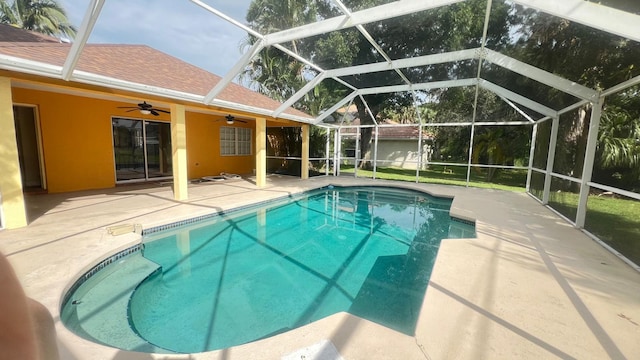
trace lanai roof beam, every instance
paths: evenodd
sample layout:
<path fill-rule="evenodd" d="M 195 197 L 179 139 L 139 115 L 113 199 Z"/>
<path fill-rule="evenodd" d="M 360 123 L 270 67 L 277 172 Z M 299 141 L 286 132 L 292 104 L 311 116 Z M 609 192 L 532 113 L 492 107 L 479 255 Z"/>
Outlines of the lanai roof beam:
<path fill-rule="evenodd" d="M 105 0 L 92 0 L 88 7 L 79 30 L 70 50 L 65 60 L 62 70 L 62 79 L 67 81 L 70 79 L 79 59 L 83 49 L 88 39 L 97 20 Z"/>
<path fill-rule="evenodd" d="M 640 16 L 624 11 L 592 2 L 581 0 L 511 0 L 512 2 L 550 14 L 592 27 L 636 41 L 640 41 Z"/>
<path fill-rule="evenodd" d="M 265 36 L 265 46 L 292 41 L 343 29 L 353 27 L 357 25 L 379 21 L 410 14 L 463 1 L 464 0 L 402 0 L 402 6 L 398 6 L 397 2 L 382 5 L 355 12 L 350 16 L 343 15 L 302 26 L 289 29 L 270 34 Z"/>
<path fill-rule="evenodd" d="M 494 51 L 489 49 L 484 49 L 485 53 L 484 58 L 488 61 L 546 85 L 552 87 L 579 98 L 591 101 L 595 103 L 599 102 L 599 93 L 594 90 L 546 71 Z"/>

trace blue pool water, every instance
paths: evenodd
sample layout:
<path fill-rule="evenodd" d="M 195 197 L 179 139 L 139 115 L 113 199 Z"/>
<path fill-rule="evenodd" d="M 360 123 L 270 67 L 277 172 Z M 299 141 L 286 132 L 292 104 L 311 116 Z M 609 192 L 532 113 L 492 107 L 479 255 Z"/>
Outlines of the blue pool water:
<path fill-rule="evenodd" d="M 345 311 L 408 334 L 414 333 L 418 315 L 440 242 L 444 238 L 475 237 L 474 226 L 450 219 L 449 210 L 452 200 L 432 197 L 417 191 L 372 187 L 320 189 L 286 201 L 280 201 L 174 230 L 146 236 L 142 254 L 131 255 L 117 263 L 109 266 L 80 286 L 63 307 L 63 322 L 81 336 L 112 346 L 141 351 L 162 352 L 197 352 L 224 348 L 249 342 L 293 329 L 341 311 Z M 126 281 L 131 272 L 135 280 Z M 125 273 L 119 269 L 132 268 Z"/>

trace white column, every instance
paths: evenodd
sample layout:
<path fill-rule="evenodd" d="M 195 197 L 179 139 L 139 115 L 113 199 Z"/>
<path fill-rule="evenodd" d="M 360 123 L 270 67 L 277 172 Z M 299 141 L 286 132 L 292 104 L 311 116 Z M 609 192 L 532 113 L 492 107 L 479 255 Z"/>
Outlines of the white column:
<path fill-rule="evenodd" d="M 551 184 L 551 174 L 553 171 L 554 162 L 555 158 L 555 154 L 559 124 L 559 115 L 552 118 L 552 125 L 550 137 L 546 170 L 545 175 L 545 179 L 543 196 L 542 200 L 543 204 L 548 204 Z"/>
<path fill-rule="evenodd" d="M 585 224 L 586 213 L 587 209 L 587 204 L 590 187 L 587 183 L 591 180 L 598 138 L 599 125 L 602 111 L 602 105 L 604 101 L 604 97 L 602 97 L 597 105 L 592 103 L 592 111 L 589 126 L 589 130 L 583 167 L 581 182 L 580 194 L 576 219 L 576 226 L 579 228 L 583 228 Z"/>
<path fill-rule="evenodd" d="M 530 150 L 530 154 L 528 168 L 526 183 L 526 192 L 530 192 L 530 183 L 532 174 L 532 170 L 535 152 L 536 139 L 537 137 L 538 124 L 534 124 L 533 127 L 531 141 Z"/>

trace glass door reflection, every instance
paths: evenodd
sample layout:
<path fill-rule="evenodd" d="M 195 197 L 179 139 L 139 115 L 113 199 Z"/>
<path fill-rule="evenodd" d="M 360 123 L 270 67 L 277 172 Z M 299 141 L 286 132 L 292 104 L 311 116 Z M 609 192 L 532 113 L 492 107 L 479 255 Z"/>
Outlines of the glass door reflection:
<path fill-rule="evenodd" d="M 112 124 L 116 182 L 141 181 L 153 178 L 168 178 L 172 177 L 170 123 L 150 122 L 142 120 L 117 118 L 112 118 Z"/>

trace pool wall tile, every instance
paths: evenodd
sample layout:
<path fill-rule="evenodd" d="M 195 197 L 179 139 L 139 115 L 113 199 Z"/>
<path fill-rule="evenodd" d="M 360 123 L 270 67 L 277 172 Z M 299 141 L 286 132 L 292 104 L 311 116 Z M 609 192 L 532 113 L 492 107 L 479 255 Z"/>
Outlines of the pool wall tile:
<path fill-rule="evenodd" d="M 114 254 L 103 260 L 81 276 L 79 278 L 66 292 L 63 299 L 62 304 L 66 304 L 69 300 L 72 294 L 74 294 L 77 289 L 89 279 L 105 268 L 106 266 L 111 264 L 116 261 L 142 250 L 144 245 L 140 243 L 120 251 Z"/>

